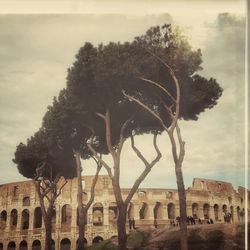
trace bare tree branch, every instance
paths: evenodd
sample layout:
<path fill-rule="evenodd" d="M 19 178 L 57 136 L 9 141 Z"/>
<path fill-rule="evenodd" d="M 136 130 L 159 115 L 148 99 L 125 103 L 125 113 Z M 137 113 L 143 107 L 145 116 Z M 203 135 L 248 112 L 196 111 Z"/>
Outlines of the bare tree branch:
<path fill-rule="evenodd" d="M 59 195 L 61 195 L 62 190 L 65 185 L 67 184 L 67 180 L 66 179 L 64 183 L 59 189 L 59 191 L 56 195 L 55 201 L 56 199 Z"/>
<path fill-rule="evenodd" d="M 131 116 L 130 118 L 126 120 L 122 126 L 120 134 L 120 138 L 118 146 L 118 152 L 121 152 L 121 150 L 125 140 L 124 136 L 124 132 L 126 128 L 127 128 L 129 124 L 132 120 L 134 116 Z"/>
<path fill-rule="evenodd" d="M 150 163 L 148 163 L 148 162 L 138 149 L 136 148 L 134 144 L 134 141 L 131 136 L 131 143 L 132 147 L 136 153 L 138 157 L 142 160 L 145 165 L 145 169 L 144 170 L 139 177 L 138 177 L 130 191 L 125 201 L 125 204 L 128 205 L 128 204 L 141 183 L 145 178 L 151 170 L 154 165 L 159 161 L 162 156 L 162 155 L 157 145 L 157 135 L 155 132 L 153 140 L 154 147 L 157 153 L 157 155 L 155 159 Z"/>
<path fill-rule="evenodd" d="M 170 92 L 161 85 L 157 83 L 154 81 L 147 79 L 143 77 L 140 77 L 140 79 L 144 81 L 154 85 L 158 87 L 162 90 L 171 98 L 174 103 L 176 103 L 176 101 L 174 97 L 170 94 Z"/>
<path fill-rule="evenodd" d="M 167 127 L 165 125 L 162 119 L 152 110 L 147 106 L 137 99 L 127 94 L 126 94 L 124 90 L 122 90 L 123 95 L 130 99 L 131 100 L 135 102 L 151 113 L 160 123 L 162 126 L 166 131 L 167 132 L 169 131 Z"/>
<path fill-rule="evenodd" d="M 93 129 L 91 129 L 92 133 L 92 134 L 90 138 L 90 142 L 88 143 L 87 144 L 88 147 L 92 153 L 100 163 L 104 166 L 108 173 L 111 179 L 113 179 L 113 175 L 111 169 L 108 165 L 103 159 L 99 157 L 96 151 L 93 147 L 92 145 L 93 141 L 94 133 Z"/>
<path fill-rule="evenodd" d="M 94 192 L 95 188 L 98 178 L 99 173 L 102 167 L 102 165 L 98 163 L 97 166 L 96 173 L 94 178 L 92 182 L 91 191 L 91 196 L 85 208 L 84 209 L 88 210 L 92 203 L 93 203 L 94 199 Z"/>
<path fill-rule="evenodd" d="M 111 136 L 111 132 L 110 115 L 110 111 L 108 107 L 106 110 L 105 117 L 106 133 L 106 141 L 108 149 L 114 159 L 116 153 L 112 145 Z"/>

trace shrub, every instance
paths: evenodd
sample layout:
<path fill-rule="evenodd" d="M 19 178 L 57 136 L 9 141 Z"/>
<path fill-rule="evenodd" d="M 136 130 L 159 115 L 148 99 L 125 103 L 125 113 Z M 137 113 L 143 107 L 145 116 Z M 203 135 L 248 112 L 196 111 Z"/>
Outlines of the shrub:
<path fill-rule="evenodd" d="M 210 231 L 206 233 L 206 243 L 207 249 L 220 249 L 224 243 L 224 233 L 220 230 L 212 230 L 214 231 Z"/>

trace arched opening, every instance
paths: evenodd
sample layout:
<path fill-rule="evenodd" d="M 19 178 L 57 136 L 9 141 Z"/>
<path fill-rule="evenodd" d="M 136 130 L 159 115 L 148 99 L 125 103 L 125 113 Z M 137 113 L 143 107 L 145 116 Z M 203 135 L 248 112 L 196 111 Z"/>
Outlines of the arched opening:
<path fill-rule="evenodd" d="M 228 198 L 229 205 L 233 204 L 232 203 L 232 199 L 233 198 L 229 197 Z"/>
<path fill-rule="evenodd" d="M 35 240 L 32 244 L 32 250 L 41 250 L 41 242 L 39 240 Z"/>
<path fill-rule="evenodd" d="M 118 216 L 117 204 L 115 202 L 111 202 L 109 205 L 109 223 L 111 227 L 112 225 L 113 229 L 116 229 L 117 223 L 117 214 Z M 130 205 L 129 206 L 130 208 Z M 129 213 L 128 214 L 129 216 Z"/>
<path fill-rule="evenodd" d="M 84 238 L 84 247 L 86 247 L 88 243 L 87 242 L 86 238 Z M 78 243 L 79 239 L 78 237 L 76 244 L 76 248 L 78 248 Z"/>
<path fill-rule="evenodd" d="M 240 221 L 240 207 L 238 205 L 237 210 L 237 217 L 239 223 Z"/>
<path fill-rule="evenodd" d="M 10 241 L 12 242 L 9 242 L 7 249 L 8 250 L 15 250 L 16 249 L 16 245 L 14 241 Z"/>
<path fill-rule="evenodd" d="M 1 213 L 0 222 L 0 230 L 4 230 L 6 226 L 7 217 L 7 213 L 4 209 Z"/>
<path fill-rule="evenodd" d="M 27 196 L 23 198 L 23 206 L 30 206 L 30 198 Z"/>
<path fill-rule="evenodd" d="M 104 240 L 103 239 L 101 236 L 97 236 L 93 239 L 93 243 L 98 243 Z"/>
<path fill-rule="evenodd" d="M 60 245 L 60 250 L 70 250 L 71 248 L 71 241 L 67 238 L 65 238 L 61 240 Z"/>
<path fill-rule="evenodd" d="M 162 206 L 160 202 L 156 202 L 156 204 L 154 208 L 154 217 L 155 221 L 157 219 L 162 219 Z"/>
<path fill-rule="evenodd" d="M 168 219 L 175 219 L 175 205 L 173 203 L 169 203 L 168 206 L 167 210 L 168 208 Z"/>
<path fill-rule="evenodd" d="M 219 221 L 219 207 L 216 203 L 214 206 L 214 211 L 215 221 Z"/>
<path fill-rule="evenodd" d="M 134 206 L 132 202 L 130 202 L 128 208 L 128 214 L 127 212 L 128 216 L 128 219 L 133 219 L 134 217 Z"/>
<path fill-rule="evenodd" d="M 103 207 L 101 203 L 96 203 L 95 205 L 94 203 L 93 210 L 93 225 L 98 226 L 104 225 L 103 224 Z"/>
<path fill-rule="evenodd" d="M 4 244 L 0 243 L 0 250 L 3 250 L 3 245 Z"/>
<path fill-rule="evenodd" d="M 23 241 L 21 241 L 19 246 L 19 250 L 27 250 L 28 248 L 27 247 L 27 243 L 24 239 Z"/>
<path fill-rule="evenodd" d="M 41 228 L 42 224 L 42 214 L 41 209 L 40 207 L 36 207 L 34 213 L 34 228 Z"/>
<path fill-rule="evenodd" d="M 147 203 L 143 202 L 141 206 L 141 208 L 139 212 L 140 219 L 146 219 L 146 218 L 148 207 Z"/>
<path fill-rule="evenodd" d="M 203 209 L 204 219 L 209 219 L 209 214 L 210 210 L 209 212 L 210 208 L 209 203 L 208 205 L 207 203 L 203 205 Z"/>
<path fill-rule="evenodd" d="M 192 215 L 194 219 L 198 219 L 199 217 L 199 207 L 197 203 L 193 203 L 192 206 Z"/>
<path fill-rule="evenodd" d="M 223 218 L 224 216 L 224 222 L 227 222 L 228 221 L 227 212 L 227 205 L 224 204 L 222 208 Z"/>
<path fill-rule="evenodd" d="M 62 207 L 61 212 L 61 223 L 64 224 L 71 224 L 72 210 L 70 205 L 66 204 Z"/>
<path fill-rule="evenodd" d="M 72 213 L 72 209 L 70 205 L 66 204 L 62 207 L 61 212 L 61 230 L 64 232 L 69 231 L 67 232 L 71 231 L 71 227 Z"/>
<path fill-rule="evenodd" d="M 22 211 L 21 227 L 22 230 L 25 230 L 29 228 L 29 211 L 26 209 Z"/>
<path fill-rule="evenodd" d="M 14 209 L 11 211 L 10 224 L 10 229 L 12 230 L 16 229 L 18 216 L 17 211 L 18 210 Z"/>
<path fill-rule="evenodd" d="M 146 192 L 142 190 L 138 191 L 138 197 L 141 198 L 145 198 L 146 196 Z"/>
<path fill-rule="evenodd" d="M 51 249 L 54 250 L 55 250 L 55 242 L 52 238 L 51 240 Z"/>
<path fill-rule="evenodd" d="M 231 218 L 232 222 L 234 222 L 234 210 L 233 206 L 230 206 L 230 210 Z"/>

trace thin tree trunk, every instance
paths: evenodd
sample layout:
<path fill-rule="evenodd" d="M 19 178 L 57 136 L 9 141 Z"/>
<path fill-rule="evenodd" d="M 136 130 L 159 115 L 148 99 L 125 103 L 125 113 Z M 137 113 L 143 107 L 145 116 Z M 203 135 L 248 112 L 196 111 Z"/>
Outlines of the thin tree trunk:
<path fill-rule="evenodd" d="M 77 250 L 81 250 L 84 249 L 84 234 L 85 228 L 83 208 L 82 191 L 82 182 L 81 169 L 80 154 L 77 150 L 75 153 L 76 161 L 77 174 L 78 186 L 78 195 L 77 193 L 78 209 L 79 227 L 79 232 L 78 245 Z"/>

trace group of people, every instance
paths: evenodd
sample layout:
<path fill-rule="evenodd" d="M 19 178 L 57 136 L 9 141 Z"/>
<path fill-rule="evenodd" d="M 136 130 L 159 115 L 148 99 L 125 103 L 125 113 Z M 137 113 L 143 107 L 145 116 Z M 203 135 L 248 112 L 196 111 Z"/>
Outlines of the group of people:
<path fill-rule="evenodd" d="M 180 224 L 180 216 L 179 216 L 174 220 L 175 219 L 170 219 L 170 226 L 179 226 Z M 196 223 L 195 218 L 191 216 L 187 216 L 187 224 L 190 225 L 195 225 Z M 135 221 L 134 218 L 129 218 L 129 230 L 136 229 L 135 225 Z M 203 222 L 207 224 L 212 224 L 214 223 L 212 219 L 211 218 L 206 220 Z M 199 217 L 198 222 L 199 224 L 203 224 L 202 220 Z M 157 221 L 155 218 L 154 223 L 155 228 L 157 228 Z"/>
<path fill-rule="evenodd" d="M 175 220 L 170 220 L 170 225 L 173 226 L 179 226 L 180 222 L 180 216 L 179 216 L 175 218 L 177 219 Z M 187 224 L 190 225 L 195 225 L 196 223 L 195 218 L 191 216 L 187 216 Z M 212 219 L 211 218 L 206 220 L 203 222 L 207 224 L 212 224 L 214 223 Z M 198 224 L 203 224 L 202 220 L 199 217 L 198 222 Z"/>

